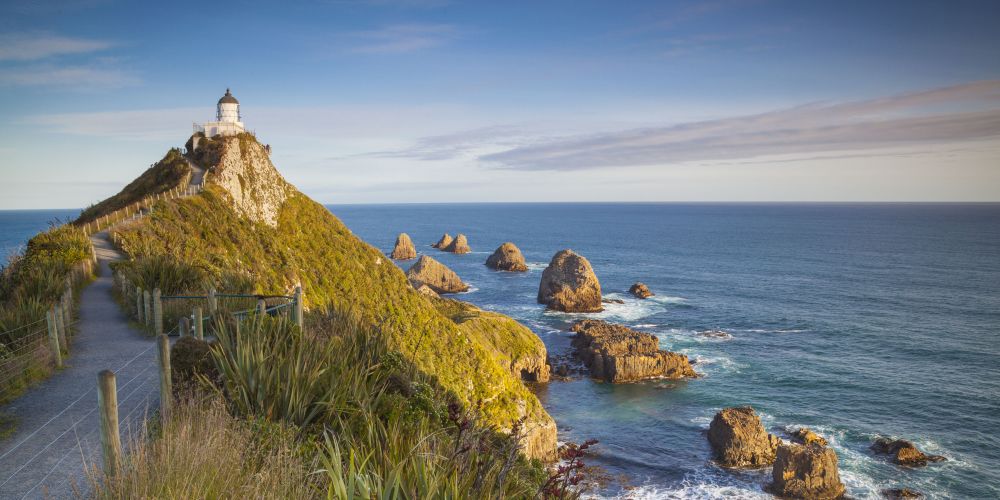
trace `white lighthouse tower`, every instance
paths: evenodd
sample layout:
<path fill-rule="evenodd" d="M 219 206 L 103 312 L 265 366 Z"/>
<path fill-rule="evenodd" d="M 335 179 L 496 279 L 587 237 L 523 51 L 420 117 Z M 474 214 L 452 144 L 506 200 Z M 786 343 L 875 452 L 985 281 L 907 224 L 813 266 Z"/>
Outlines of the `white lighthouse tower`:
<path fill-rule="evenodd" d="M 228 87 L 225 94 L 217 103 L 216 121 L 211 122 L 207 122 L 200 126 L 196 124 L 194 128 L 196 133 L 200 132 L 204 133 L 206 137 L 213 137 L 219 135 L 234 135 L 245 131 L 240 112 L 240 105 L 238 100 L 231 93 Z"/>

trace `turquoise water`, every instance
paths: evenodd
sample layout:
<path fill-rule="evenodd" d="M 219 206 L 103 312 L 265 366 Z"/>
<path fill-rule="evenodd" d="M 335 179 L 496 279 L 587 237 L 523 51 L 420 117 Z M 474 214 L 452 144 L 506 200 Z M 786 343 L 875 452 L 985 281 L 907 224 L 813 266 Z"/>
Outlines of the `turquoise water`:
<path fill-rule="evenodd" d="M 937 498 L 1000 498 L 1000 273 L 1000 205 L 744 205 L 487 204 L 477 205 L 330 206 L 358 236 L 388 252 L 398 232 L 409 232 L 418 248 L 451 267 L 474 288 L 459 298 L 512 315 L 533 329 L 555 355 L 567 351 L 571 322 L 586 316 L 546 312 L 534 302 L 541 271 L 557 249 L 572 248 L 590 259 L 607 295 L 625 300 L 596 316 L 657 334 L 663 347 L 689 354 L 703 378 L 685 382 L 656 381 L 627 385 L 600 384 L 584 379 L 541 386 L 539 396 L 559 425 L 561 440 L 600 439 L 593 462 L 630 477 L 638 498 L 760 498 L 767 471 L 733 473 L 713 466 L 704 432 L 713 414 L 724 406 L 752 404 L 774 432 L 790 425 L 809 425 L 830 440 L 840 459 L 841 476 L 854 498 L 876 497 L 882 488 L 909 486 Z M 948 457 L 948 461 L 921 469 L 902 469 L 868 453 L 868 444 L 877 433 L 912 439 L 923 449 Z M 0 244 L 7 252 L 55 219 L 75 215 L 76 210 L 0 212 Z M 493 273 L 482 264 L 493 249 L 509 239 L 523 250 L 532 270 L 525 274 Z M 468 234 L 474 253 L 458 256 L 428 248 L 444 232 Z M 659 295 L 646 301 L 633 300 L 625 291 L 635 281 L 644 281 Z M 697 334 L 706 330 L 725 330 L 731 339 L 706 338 Z"/>
<path fill-rule="evenodd" d="M 1000 205 L 568 204 L 330 206 L 357 235 L 388 252 L 398 232 L 408 232 L 418 247 L 452 268 L 474 288 L 459 298 L 514 316 L 537 332 L 553 354 L 567 351 L 571 322 L 586 316 L 545 312 L 535 301 L 541 271 L 556 251 L 569 247 L 590 259 L 607 295 L 625 300 L 595 316 L 657 334 L 663 347 L 689 354 L 705 378 L 684 382 L 655 381 L 630 385 L 599 384 L 586 379 L 546 384 L 538 394 L 559 425 L 561 440 L 600 439 L 596 461 L 613 473 L 627 473 L 638 497 L 759 497 L 768 471 L 734 473 L 712 466 L 704 432 L 715 412 L 726 406 L 753 404 L 771 430 L 807 424 L 826 437 L 839 455 L 842 478 L 853 497 L 876 497 L 882 488 L 907 486 L 936 497 L 1000 498 L 1000 260 Z M 868 453 L 871 438 L 880 434 L 903 437 L 949 460 L 920 469 L 902 469 Z M 488 255 L 507 239 L 520 246 L 532 270 L 525 274 L 496 273 L 482 265 Z M 445 232 L 466 234 L 475 253 L 455 256 L 427 247 Z M 635 280 L 647 283 L 658 296 L 644 302 L 625 293 Z M 732 334 L 730 339 L 705 338 L 697 332 L 718 329 Z"/>

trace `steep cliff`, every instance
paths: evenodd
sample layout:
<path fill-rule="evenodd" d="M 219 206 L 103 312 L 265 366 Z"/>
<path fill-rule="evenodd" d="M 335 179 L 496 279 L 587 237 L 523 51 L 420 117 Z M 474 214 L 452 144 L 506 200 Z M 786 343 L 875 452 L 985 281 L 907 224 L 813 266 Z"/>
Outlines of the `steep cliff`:
<path fill-rule="evenodd" d="M 411 360 L 421 370 L 435 377 L 439 384 L 470 406 L 480 405 L 485 420 L 505 432 L 520 418 L 525 418 L 527 455 L 540 458 L 552 458 L 556 447 L 555 423 L 518 376 L 523 372 L 528 378 L 543 379 L 547 376 L 544 345 L 530 331 L 503 315 L 483 312 L 468 304 L 459 307 L 475 318 L 457 320 L 452 310 L 413 290 L 402 271 L 376 249 L 357 238 L 334 215 L 287 183 L 276 170 L 263 147 L 249 134 L 217 140 L 219 150 L 208 156 L 218 161 L 208 166 L 205 191 L 196 196 L 158 204 L 150 217 L 117 230 L 123 250 L 135 257 L 170 254 L 217 274 L 236 270 L 250 274 L 261 291 L 290 290 L 300 282 L 305 290 L 307 307 L 327 307 L 349 313 L 386 333 L 392 347 Z"/>

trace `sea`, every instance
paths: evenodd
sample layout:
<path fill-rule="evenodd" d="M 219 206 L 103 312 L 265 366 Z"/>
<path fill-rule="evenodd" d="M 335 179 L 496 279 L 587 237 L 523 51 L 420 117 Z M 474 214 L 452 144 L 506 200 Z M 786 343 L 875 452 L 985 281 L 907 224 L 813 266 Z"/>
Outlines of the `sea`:
<path fill-rule="evenodd" d="M 784 436 L 787 429 L 807 426 L 826 438 L 839 457 L 840 476 L 853 498 L 879 498 L 882 489 L 908 487 L 933 498 L 1000 498 L 1000 204 L 517 204 L 332 205 L 327 207 L 364 240 L 389 253 L 399 232 L 409 233 L 419 252 L 431 255 L 457 272 L 472 289 L 455 297 L 512 316 L 533 330 L 544 342 L 551 356 L 569 353 L 572 323 L 585 318 L 604 319 L 657 335 L 662 348 L 687 354 L 702 377 L 688 381 L 654 380 L 630 384 L 603 384 L 583 376 L 538 385 L 535 392 L 558 424 L 560 442 L 599 440 L 586 462 L 600 467 L 606 480 L 593 496 L 629 498 L 768 498 L 762 487 L 770 479 L 770 469 L 731 471 L 714 465 L 705 433 L 713 416 L 723 407 L 752 405 L 770 432 Z M 589 259 L 607 297 L 624 301 L 592 315 L 549 312 L 535 301 L 541 273 L 556 252 L 567 247 Z M 0 243 L 8 252 L 53 220 L 77 213 L 70 211 L 0 212 Z M 899 467 L 868 450 L 878 435 L 908 439 L 927 452 L 945 456 L 948 460 L 919 468 Z M 528 260 L 528 273 L 495 272 L 484 266 L 485 259 L 504 241 L 514 241 Z M 461 256 L 430 248 L 445 232 L 466 234 L 474 252 Z M 644 281 L 657 296 L 642 301 L 626 293 L 630 284 Z M 413 261 L 396 263 L 405 270 Z"/>

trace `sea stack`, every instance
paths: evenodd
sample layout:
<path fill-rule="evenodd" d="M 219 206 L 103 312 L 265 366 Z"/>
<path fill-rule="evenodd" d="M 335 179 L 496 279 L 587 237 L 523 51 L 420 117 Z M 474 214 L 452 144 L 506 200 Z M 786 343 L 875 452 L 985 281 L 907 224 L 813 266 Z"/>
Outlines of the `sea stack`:
<path fill-rule="evenodd" d="M 601 296 L 601 286 L 588 260 L 568 249 L 556 253 L 542 275 L 537 299 L 539 303 L 546 304 L 550 309 L 567 312 L 599 312 L 603 310 Z"/>
<path fill-rule="evenodd" d="M 724 409 L 716 414 L 711 423 L 708 433 L 708 439 L 713 449 L 717 462 L 724 467 L 738 467 L 757 468 L 772 464 L 775 459 L 777 448 L 781 441 L 777 436 L 767 433 L 752 407 L 747 406 Z"/>
<path fill-rule="evenodd" d="M 464 292 L 470 288 L 462 282 L 458 275 L 444 265 L 427 255 L 423 255 L 417 261 L 405 274 L 415 289 L 419 290 L 424 284 L 437 294 L 444 294 Z"/>
<path fill-rule="evenodd" d="M 572 341 L 576 354 L 590 370 L 592 376 L 613 383 L 622 383 L 657 377 L 676 379 L 680 378 L 697 377 L 686 355 L 660 350 L 657 337 L 651 334 L 634 330 L 627 327 L 598 320 L 584 320 L 574 325 L 573 330 L 576 334 Z"/>
<path fill-rule="evenodd" d="M 629 292 L 630 293 L 640 299 L 645 299 L 655 295 L 655 294 L 651 292 L 647 285 L 641 282 L 637 282 L 630 287 Z"/>
<path fill-rule="evenodd" d="M 437 243 L 433 243 L 432 247 L 443 250 L 452 243 L 452 238 L 450 234 L 444 233 Z"/>
<path fill-rule="evenodd" d="M 893 439 L 878 437 L 871 446 L 872 451 L 878 454 L 882 454 L 892 456 L 894 463 L 900 465 L 914 467 L 927 465 L 928 462 L 935 462 L 944 461 L 945 457 L 938 455 L 932 455 L 926 454 L 918 449 L 915 444 L 909 441 L 901 439 Z"/>
<path fill-rule="evenodd" d="M 505 242 L 486 260 L 485 265 L 493 269 L 501 271 L 520 272 L 526 272 L 528 269 L 526 265 L 524 257 L 518 247 L 513 242 Z"/>
<path fill-rule="evenodd" d="M 466 236 L 463 234 L 459 233 L 450 243 L 443 248 L 444 251 L 457 254 L 463 254 L 470 253 L 471 249 L 468 244 Z"/>
<path fill-rule="evenodd" d="M 825 500 L 841 498 L 846 488 L 840 481 L 838 467 L 838 459 L 834 450 L 817 444 L 806 445 L 790 444 L 783 444 L 778 447 L 772 473 L 772 483 L 766 488 L 779 497 L 788 498 Z"/>
<path fill-rule="evenodd" d="M 390 256 L 395 260 L 408 260 L 416 258 L 417 253 L 413 244 L 407 233 L 400 233 L 396 240 L 394 248 Z"/>

